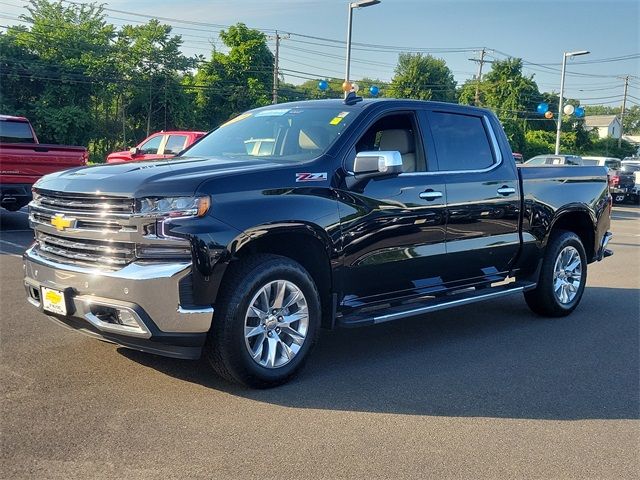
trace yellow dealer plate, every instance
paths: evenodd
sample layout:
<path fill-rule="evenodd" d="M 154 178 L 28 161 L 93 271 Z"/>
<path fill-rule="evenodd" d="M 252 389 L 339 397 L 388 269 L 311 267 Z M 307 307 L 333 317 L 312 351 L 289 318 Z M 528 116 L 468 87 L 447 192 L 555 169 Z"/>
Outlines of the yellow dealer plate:
<path fill-rule="evenodd" d="M 43 309 L 50 312 L 62 315 L 67 315 L 67 308 L 64 293 L 60 291 L 43 287 L 42 288 L 41 294 Z"/>

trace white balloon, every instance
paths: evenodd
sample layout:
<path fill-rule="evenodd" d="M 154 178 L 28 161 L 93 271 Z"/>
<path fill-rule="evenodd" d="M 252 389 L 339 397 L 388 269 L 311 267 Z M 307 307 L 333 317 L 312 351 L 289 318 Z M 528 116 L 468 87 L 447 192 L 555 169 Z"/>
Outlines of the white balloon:
<path fill-rule="evenodd" d="M 357 93 L 359 91 L 359 87 L 357 83 L 352 83 L 352 90 Z"/>
<path fill-rule="evenodd" d="M 575 109 L 574 105 L 568 104 L 564 106 L 563 110 L 566 115 L 571 115 L 574 113 Z"/>

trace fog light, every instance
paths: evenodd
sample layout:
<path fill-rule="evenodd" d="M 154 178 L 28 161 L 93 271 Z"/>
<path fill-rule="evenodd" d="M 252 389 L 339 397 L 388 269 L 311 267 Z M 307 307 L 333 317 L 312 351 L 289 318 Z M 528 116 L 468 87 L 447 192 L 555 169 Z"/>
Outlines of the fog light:
<path fill-rule="evenodd" d="M 118 322 L 123 325 L 135 328 L 139 328 L 139 325 L 134 314 L 128 310 L 123 310 L 119 309 L 117 314 L 118 318 Z"/>

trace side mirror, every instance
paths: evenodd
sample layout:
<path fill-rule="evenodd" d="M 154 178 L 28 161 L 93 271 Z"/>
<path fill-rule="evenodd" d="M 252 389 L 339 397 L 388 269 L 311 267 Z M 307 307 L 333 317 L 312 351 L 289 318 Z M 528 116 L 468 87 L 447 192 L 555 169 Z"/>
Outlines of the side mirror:
<path fill-rule="evenodd" d="M 346 180 L 348 188 L 353 188 L 363 181 L 371 178 L 396 175 L 402 173 L 403 167 L 401 154 L 397 151 L 364 151 L 357 154 L 353 164 L 353 168 Z"/>
<path fill-rule="evenodd" d="M 132 156 L 136 156 L 136 155 L 140 154 L 140 149 L 137 147 L 132 147 L 129 151 Z"/>
<path fill-rule="evenodd" d="M 402 172 L 402 159 L 401 154 L 397 151 L 364 151 L 358 153 L 354 161 L 353 174 L 357 177 L 371 176 L 394 175 Z"/>

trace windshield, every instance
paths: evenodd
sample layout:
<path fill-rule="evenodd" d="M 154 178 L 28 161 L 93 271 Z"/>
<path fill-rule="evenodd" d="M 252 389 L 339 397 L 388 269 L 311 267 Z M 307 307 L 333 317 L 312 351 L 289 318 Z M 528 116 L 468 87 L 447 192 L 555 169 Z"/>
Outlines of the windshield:
<path fill-rule="evenodd" d="M 245 113 L 227 122 L 184 152 L 182 156 L 206 156 L 242 158 L 264 157 L 265 159 L 290 162 L 301 162 L 315 158 L 326 152 L 357 115 L 357 111 L 343 106 L 333 108 L 317 107 L 273 108 Z"/>

